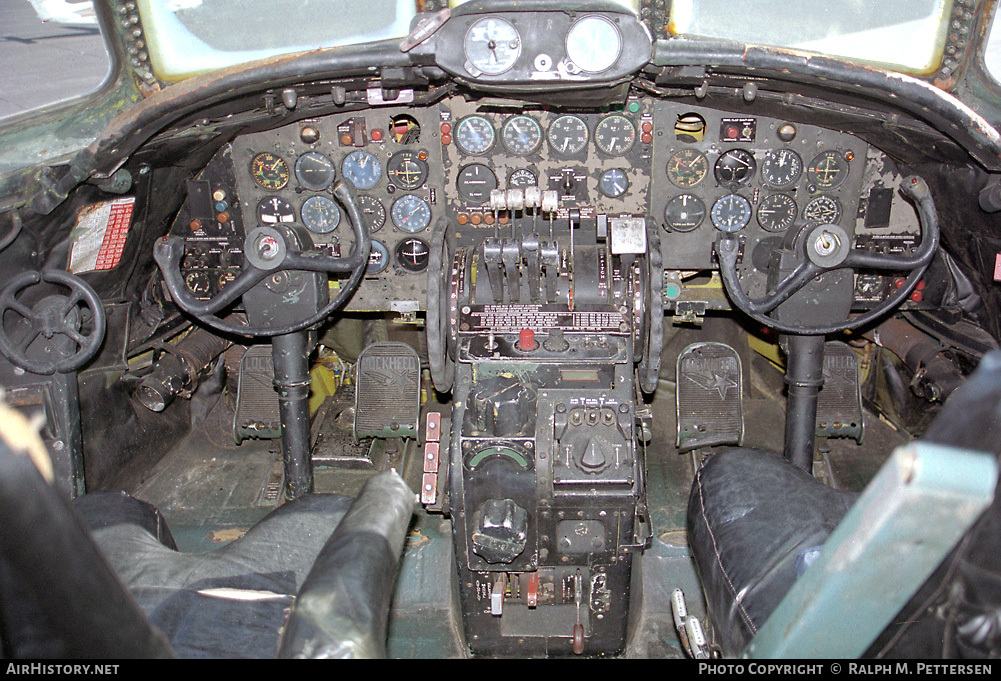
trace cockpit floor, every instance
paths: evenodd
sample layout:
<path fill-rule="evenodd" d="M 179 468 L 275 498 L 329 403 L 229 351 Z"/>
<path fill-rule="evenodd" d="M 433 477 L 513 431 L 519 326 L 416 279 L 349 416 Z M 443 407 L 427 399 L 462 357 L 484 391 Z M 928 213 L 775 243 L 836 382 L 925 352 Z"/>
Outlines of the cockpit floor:
<path fill-rule="evenodd" d="M 181 551 L 192 552 L 210 551 L 238 537 L 276 506 L 275 486 L 282 467 L 277 441 L 247 440 L 237 447 L 232 438 L 232 409 L 223 396 L 202 424 L 162 459 L 134 494 L 158 507 L 166 517 Z M 638 559 L 634 582 L 634 632 L 626 650 L 626 657 L 670 658 L 683 656 L 673 625 L 670 602 L 674 588 L 684 589 L 691 613 L 704 615 L 701 590 L 688 547 L 685 516 L 694 470 L 693 455 L 675 453 L 675 385 L 665 379 L 650 406 L 657 429 L 646 447 L 648 501 L 653 535 L 650 548 Z M 464 656 L 452 585 L 453 558 L 449 520 L 421 511 L 416 514 L 408 538 L 393 601 L 389 627 L 388 654 L 395 658 L 447 658 Z M 867 410 L 864 447 L 849 439 L 821 442 L 824 464 L 833 486 L 859 490 L 904 437 Z M 754 362 L 754 386 L 745 387 L 745 446 L 782 451 L 785 402 L 769 364 Z M 374 471 L 319 467 L 315 472 L 316 491 L 354 495 Z M 399 452 L 393 462 L 415 490 L 419 483 L 420 451 L 414 445 Z"/>

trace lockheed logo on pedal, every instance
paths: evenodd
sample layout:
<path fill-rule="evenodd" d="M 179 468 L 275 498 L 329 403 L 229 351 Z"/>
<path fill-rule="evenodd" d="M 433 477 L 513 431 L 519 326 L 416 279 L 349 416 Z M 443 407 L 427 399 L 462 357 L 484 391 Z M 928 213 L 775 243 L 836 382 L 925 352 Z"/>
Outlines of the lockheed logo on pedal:
<path fill-rule="evenodd" d="M 736 377 L 739 371 L 736 359 L 730 357 L 716 358 L 704 358 L 693 357 L 682 360 L 682 373 L 685 377 L 706 390 L 715 390 L 719 393 L 721 400 L 725 400 L 728 390 L 738 388 Z"/>

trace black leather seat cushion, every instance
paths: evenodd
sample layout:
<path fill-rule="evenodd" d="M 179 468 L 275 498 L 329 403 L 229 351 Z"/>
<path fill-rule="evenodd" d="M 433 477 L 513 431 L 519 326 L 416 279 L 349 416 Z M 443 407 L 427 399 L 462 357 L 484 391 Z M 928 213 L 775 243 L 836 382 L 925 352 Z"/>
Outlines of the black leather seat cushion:
<path fill-rule="evenodd" d="M 237 540 L 219 549 L 203 554 L 178 554 L 166 525 L 155 508 L 122 493 L 87 494 L 73 502 L 102 552 L 152 623 L 166 635 L 178 656 L 188 658 L 275 657 L 288 609 L 320 552 L 350 506 L 351 499 L 338 495 L 309 495 L 279 507 Z"/>
<path fill-rule="evenodd" d="M 689 539 L 707 598 L 707 604 L 724 653 L 737 655 L 782 599 L 803 569 L 802 558 L 823 544 L 858 495 L 830 489 L 776 455 L 744 448 L 715 454 L 697 474 L 689 502 Z M 997 493 L 990 507 L 863 656 L 869 657 L 937 658 L 942 657 L 995 658 L 1001 653 L 1001 493 Z M 1001 458 L 1001 350 L 986 354 L 975 373 L 949 398 L 921 440 L 987 452 Z"/>
<path fill-rule="evenodd" d="M 688 509 L 689 542 L 701 576 L 709 610 L 712 614 L 723 652 L 728 655 L 738 654 L 766 620 L 857 498 L 858 494 L 831 489 L 775 454 L 754 449 L 738 448 L 726 450 L 712 456 L 696 474 Z"/>

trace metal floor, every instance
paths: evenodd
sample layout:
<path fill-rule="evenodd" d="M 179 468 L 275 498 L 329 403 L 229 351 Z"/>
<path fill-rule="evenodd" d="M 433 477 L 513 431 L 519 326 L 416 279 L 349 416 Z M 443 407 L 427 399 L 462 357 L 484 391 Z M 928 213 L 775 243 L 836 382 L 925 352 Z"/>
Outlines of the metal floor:
<path fill-rule="evenodd" d="M 246 441 L 237 447 L 232 440 L 232 411 L 223 396 L 201 426 L 176 447 L 158 464 L 134 495 L 157 506 L 166 517 L 181 551 L 209 551 L 237 537 L 275 507 L 274 486 L 281 469 L 277 441 Z M 664 381 L 650 405 L 658 428 L 646 450 L 649 507 L 653 529 L 653 545 L 634 563 L 634 619 L 625 657 L 648 658 L 675 658 L 683 656 L 674 628 L 670 605 L 671 592 L 680 586 L 688 596 L 690 612 L 704 614 L 701 590 L 687 544 L 685 516 L 694 470 L 693 456 L 675 454 L 675 400 L 672 383 Z M 465 656 L 452 587 L 453 559 L 449 521 L 419 510 L 411 526 L 392 605 L 387 653 L 393 658 L 449 658 Z M 835 486 L 859 490 L 902 437 L 868 411 L 865 448 L 849 440 L 829 440 L 823 448 Z M 781 376 L 766 363 L 755 363 L 751 384 L 745 386 L 745 446 L 781 451 L 784 421 L 784 400 L 781 396 Z M 319 468 L 315 471 L 316 491 L 355 495 L 372 471 Z M 416 447 L 386 458 L 384 465 L 400 470 L 413 489 L 419 489 L 421 460 Z"/>

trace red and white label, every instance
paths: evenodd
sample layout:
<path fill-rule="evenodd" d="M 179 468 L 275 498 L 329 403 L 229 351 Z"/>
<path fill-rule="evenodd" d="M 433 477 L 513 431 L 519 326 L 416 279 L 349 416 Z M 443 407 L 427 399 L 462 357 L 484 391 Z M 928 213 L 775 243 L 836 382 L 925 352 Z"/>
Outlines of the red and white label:
<path fill-rule="evenodd" d="M 995 281 L 1001 281 L 1001 253 L 996 254 L 994 273 L 993 277 Z"/>
<path fill-rule="evenodd" d="M 131 222 L 135 201 L 135 197 L 127 197 L 85 207 L 78 216 L 75 230 L 76 234 L 70 257 L 70 272 L 77 273 L 99 270 L 110 270 L 117 266 L 121 260 Z"/>

